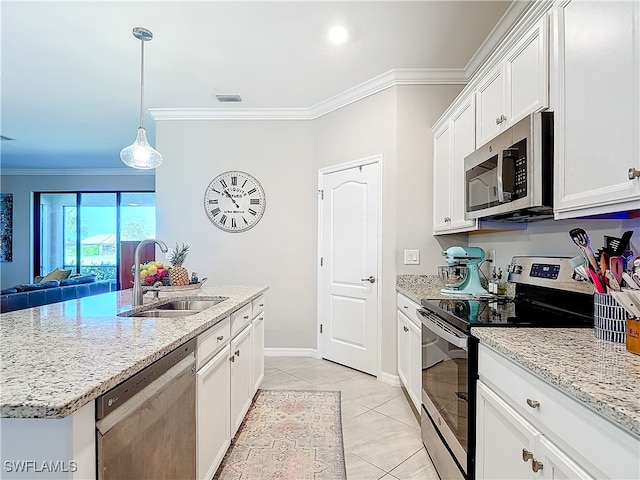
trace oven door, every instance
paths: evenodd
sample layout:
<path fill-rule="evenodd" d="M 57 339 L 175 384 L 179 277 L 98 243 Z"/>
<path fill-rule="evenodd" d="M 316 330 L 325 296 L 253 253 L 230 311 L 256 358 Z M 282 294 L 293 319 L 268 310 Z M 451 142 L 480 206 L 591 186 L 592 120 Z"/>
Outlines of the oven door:
<path fill-rule="evenodd" d="M 469 393 L 474 398 L 473 392 L 469 392 L 469 374 L 468 365 L 469 361 L 468 344 L 470 337 L 463 332 L 451 326 L 433 313 L 421 308 L 423 356 L 422 361 L 422 390 L 423 416 L 422 420 L 423 442 L 442 478 L 467 478 L 469 418 L 471 413 Z"/>

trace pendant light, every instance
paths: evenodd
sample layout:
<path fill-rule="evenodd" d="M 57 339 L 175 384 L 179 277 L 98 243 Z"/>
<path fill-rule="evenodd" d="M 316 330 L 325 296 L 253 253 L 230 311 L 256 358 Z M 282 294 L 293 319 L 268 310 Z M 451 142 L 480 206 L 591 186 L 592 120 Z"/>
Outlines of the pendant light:
<path fill-rule="evenodd" d="M 141 78 L 140 101 L 140 120 L 137 135 L 135 142 L 131 145 L 122 149 L 120 153 L 121 160 L 128 166 L 138 169 L 150 169 L 157 168 L 162 162 L 162 155 L 148 143 L 146 132 L 143 126 L 144 106 L 144 42 L 152 40 L 153 36 L 152 32 L 147 29 L 140 27 L 133 28 L 133 35 L 141 41 Z"/>

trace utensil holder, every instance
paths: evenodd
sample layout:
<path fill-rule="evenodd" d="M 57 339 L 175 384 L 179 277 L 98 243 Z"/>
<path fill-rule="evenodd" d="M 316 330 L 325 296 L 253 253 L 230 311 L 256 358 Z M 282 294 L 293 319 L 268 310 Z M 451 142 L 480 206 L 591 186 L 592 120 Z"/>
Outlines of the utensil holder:
<path fill-rule="evenodd" d="M 628 314 L 624 308 L 620 306 L 612 295 L 606 294 L 594 293 L 594 333 L 596 338 L 617 343 L 626 343 L 626 322 Z"/>

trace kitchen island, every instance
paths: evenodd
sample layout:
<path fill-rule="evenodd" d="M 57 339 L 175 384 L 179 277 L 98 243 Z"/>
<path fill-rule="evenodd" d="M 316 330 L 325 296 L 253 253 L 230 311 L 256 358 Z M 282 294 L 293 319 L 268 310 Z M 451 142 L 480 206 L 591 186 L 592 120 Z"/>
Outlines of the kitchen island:
<path fill-rule="evenodd" d="M 184 343 L 225 319 L 233 312 L 252 302 L 268 289 L 264 286 L 204 286 L 197 290 L 161 292 L 159 301 L 146 298 L 143 306 L 131 307 L 131 289 L 1 314 L 0 319 L 0 392 L 2 459 L 3 477 L 11 478 L 16 462 L 30 460 L 41 467 L 44 461 L 61 462 L 60 470 L 40 478 L 95 478 L 95 418 L 94 399 Z M 175 318 L 154 318 L 123 316 L 177 299 L 193 297 L 227 297 L 224 301 L 197 314 Z M 39 451 L 47 454 L 43 457 L 33 456 Z"/>

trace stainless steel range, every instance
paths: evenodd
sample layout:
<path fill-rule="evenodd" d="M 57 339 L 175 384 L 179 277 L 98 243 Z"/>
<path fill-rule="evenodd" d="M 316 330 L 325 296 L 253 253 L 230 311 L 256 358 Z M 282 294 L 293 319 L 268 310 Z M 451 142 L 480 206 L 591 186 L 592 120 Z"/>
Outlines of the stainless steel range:
<path fill-rule="evenodd" d="M 477 364 L 477 340 L 471 334 L 471 327 L 502 327 L 525 328 L 554 327 L 593 327 L 593 285 L 573 277 L 573 269 L 566 258 L 513 256 L 509 271 L 509 281 L 515 283 L 515 297 L 471 298 L 422 299 L 420 312 L 422 323 L 422 404 L 421 421 L 423 442 L 439 474 L 442 479 L 475 479 L 475 419 Z"/>

